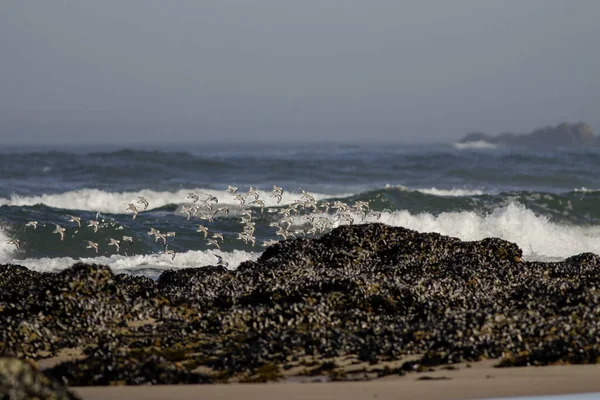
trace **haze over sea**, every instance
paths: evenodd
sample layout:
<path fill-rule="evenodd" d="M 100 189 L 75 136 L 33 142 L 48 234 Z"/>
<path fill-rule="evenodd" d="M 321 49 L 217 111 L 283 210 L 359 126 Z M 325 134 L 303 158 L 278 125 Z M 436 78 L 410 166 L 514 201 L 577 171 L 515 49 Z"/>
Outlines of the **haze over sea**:
<path fill-rule="evenodd" d="M 318 203 L 341 201 L 351 205 L 358 201 L 368 201 L 373 212 L 364 217 L 356 212 L 350 212 L 355 223 L 375 221 L 425 232 L 435 232 L 468 240 L 498 237 L 517 243 L 523 250 L 526 260 L 558 260 L 583 252 L 600 253 L 600 179 L 596 166 L 600 164 L 600 149 L 564 149 L 548 150 L 493 148 L 459 148 L 451 144 L 427 145 L 258 144 L 251 145 L 222 144 L 137 148 L 11 148 L 3 150 L 0 160 L 0 263 L 17 263 L 39 271 L 60 271 L 78 260 L 108 264 L 114 271 L 157 277 L 164 269 L 193 267 L 216 264 L 218 254 L 233 268 L 244 260 L 255 259 L 264 251 L 263 240 L 281 240 L 272 224 L 285 216 L 275 212 L 303 199 L 301 189 L 311 194 Z M 256 187 L 267 208 L 245 204 L 256 224 L 256 246 L 237 238 L 242 229 L 239 202 L 226 190 L 229 185 L 237 186 L 239 192 L 248 192 L 248 186 Z M 217 214 L 212 222 L 199 219 L 200 213 L 187 219 L 182 207 L 194 203 L 187 197 L 190 192 L 199 194 L 201 201 L 211 194 L 219 199 L 218 207 L 230 207 L 229 215 Z M 326 217 L 332 227 L 352 222 L 346 219 L 339 220 L 339 210 L 331 209 L 326 213 L 300 208 L 298 215 L 292 214 L 289 231 L 301 236 L 311 229 L 309 216 Z M 197 229 L 200 224 L 225 236 L 219 250 L 211 245 Z M 149 233 L 150 227 L 177 234 L 167 239 L 168 249 L 175 251 L 175 258 Z M 137 202 L 139 196 L 145 197 L 151 205 L 134 220 L 126 204 Z M 122 241 L 120 250 L 108 245 L 110 238 L 121 239 L 123 235 L 134 237 L 133 245 Z M 274 184 L 285 189 L 280 205 L 270 194 Z M 67 228 L 65 240 L 53 232 L 55 223 Z M 101 226 L 97 233 L 87 224 L 98 214 Z M 69 221 L 69 215 L 82 216 L 82 228 Z M 85 247 L 88 240 L 99 243 L 99 253 Z M 15 238 L 23 243 L 20 251 L 7 241 Z M 24 226 L 30 219 L 40 222 L 37 229 Z"/>

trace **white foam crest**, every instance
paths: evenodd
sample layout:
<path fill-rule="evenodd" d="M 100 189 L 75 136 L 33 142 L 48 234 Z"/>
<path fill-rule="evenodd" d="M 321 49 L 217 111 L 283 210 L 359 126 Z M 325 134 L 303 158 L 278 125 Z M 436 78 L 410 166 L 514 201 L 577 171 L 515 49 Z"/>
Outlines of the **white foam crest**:
<path fill-rule="evenodd" d="M 577 188 L 573 189 L 574 192 L 591 193 L 593 193 L 600 192 L 600 189 L 592 189 L 584 187 L 580 187 L 582 188 Z"/>
<path fill-rule="evenodd" d="M 10 239 L 7 234 L 3 230 L 0 226 L 0 263 L 6 263 L 9 259 L 10 261 L 12 254 L 17 250 L 13 244 L 9 244 L 8 242 Z"/>
<path fill-rule="evenodd" d="M 585 227 L 562 225 L 551 222 L 546 217 L 538 215 L 523 205 L 513 202 L 506 206 L 496 209 L 485 217 L 472 212 L 450 212 L 442 213 L 436 216 L 428 213 L 412 214 L 407 211 L 397 211 L 389 213 L 383 213 L 378 221 L 375 216 L 369 216 L 362 221 L 362 215 L 352 214 L 355 223 L 380 222 L 390 225 L 403 227 L 421 232 L 434 232 L 449 236 L 456 237 L 464 241 L 475 241 L 490 237 L 497 237 L 516 243 L 523 251 L 524 257 L 529 260 L 543 260 L 564 259 L 583 252 L 589 252 L 600 254 L 600 226 Z M 334 227 L 349 223 L 346 221 L 337 221 L 337 215 L 326 215 L 332 222 Z M 292 217 L 293 226 L 306 224 L 306 218 L 302 216 Z M 315 217 L 326 216 L 320 214 Z"/>
<path fill-rule="evenodd" d="M 217 259 L 214 254 L 217 254 L 223 258 L 223 262 L 228 264 L 228 269 L 235 269 L 241 262 L 257 259 L 261 253 L 236 250 L 231 252 L 191 250 L 175 254 L 175 259 L 169 254 L 155 254 L 128 256 L 118 255 L 91 257 L 76 259 L 69 257 L 41 258 L 33 258 L 21 260 L 12 260 L 13 263 L 24 266 L 32 270 L 40 272 L 54 272 L 63 270 L 77 262 L 94 263 L 109 266 L 114 273 L 129 273 L 144 272 L 150 269 L 159 270 L 180 269 L 194 267 L 200 267 L 217 264 Z"/>
<path fill-rule="evenodd" d="M 394 186 L 387 184 L 385 187 L 386 189 L 393 188 L 406 191 L 415 191 L 426 194 L 443 197 L 463 197 L 480 195 L 487 194 L 484 191 L 476 189 L 457 188 L 447 189 L 440 189 L 435 187 L 427 188 L 410 188 L 402 185 L 398 185 Z"/>
<path fill-rule="evenodd" d="M 480 141 L 461 142 L 457 142 L 453 144 L 455 148 L 460 149 L 491 149 L 496 148 L 499 146 L 496 144 L 492 143 L 482 140 L 478 140 Z"/>
<path fill-rule="evenodd" d="M 187 198 L 189 192 L 194 192 L 203 200 L 209 195 L 217 197 L 220 203 L 227 204 L 238 204 L 233 195 L 225 191 L 198 188 L 196 189 L 181 189 L 175 192 L 163 191 L 156 191 L 147 189 L 133 192 L 108 192 L 97 189 L 84 189 L 56 194 L 46 194 L 39 196 L 20 196 L 15 194 L 8 198 L 0 198 L 0 206 L 6 205 L 11 206 L 30 206 L 38 204 L 42 204 L 52 207 L 73 210 L 78 210 L 118 214 L 125 214 L 131 212 L 126 210 L 128 203 L 136 203 L 140 195 L 150 202 L 149 209 L 159 208 L 169 204 L 178 204 L 189 203 L 193 200 Z M 267 207 L 277 206 L 277 199 L 270 196 L 271 192 L 256 190 Z M 301 198 L 301 193 L 284 192 L 280 205 L 290 204 Z M 333 196 L 319 193 L 310 193 L 317 200 Z M 345 197 L 352 194 L 340 194 L 335 197 Z M 248 203 L 255 198 L 250 196 Z M 143 206 L 138 205 L 141 211 Z"/>

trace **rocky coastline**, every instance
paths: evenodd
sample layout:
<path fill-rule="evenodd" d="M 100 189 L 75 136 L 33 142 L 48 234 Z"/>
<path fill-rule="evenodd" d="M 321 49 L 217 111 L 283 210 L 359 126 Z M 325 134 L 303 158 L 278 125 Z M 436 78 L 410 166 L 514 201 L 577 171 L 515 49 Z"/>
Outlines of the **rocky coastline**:
<path fill-rule="evenodd" d="M 466 135 L 457 142 L 460 145 L 466 145 L 476 143 L 501 146 L 513 147 L 511 146 L 527 147 L 535 149 L 544 148 L 570 147 L 581 148 L 588 148 L 600 146 L 600 136 L 595 135 L 591 126 L 585 123 L 568 123 L 564 122 L 555 126 L 547 126 L 536 129 L 529 133 L 522 134 L 509 132 L 502 133 L 498 135 L 491 135 L 480 132 L 473 132 Z"/>
<path fill-rule="evenodd" d="M 57 273 L 38 273 L 17 265 L 0 265 L 0 386 L 0 392 L 10 390 L 20 393 L 52 392 L 56 398 L 75 398 L 63 386 L 260 382 L 291 379 L 357 380 L 409 373 L 437 366 L 494 359 L 498 367 L 562 364 L 595 364 L 600 356 L 598 321 L 600 314 L 600 257 L 587 252 L 556 263 L 522 261 L 522 251 L 513 243 L 495 238 L 469 242 L 433 233 L 425 233 L 379 224 L 340 226 L 321 238 L 301 238 L 280 242 L 268 248 L 257 261 L 246 261 L 233 270 L 217 266 L 166 271 L 156 280 L 132 275 L 114 275 L 107 266 L 77 264 Z"/>

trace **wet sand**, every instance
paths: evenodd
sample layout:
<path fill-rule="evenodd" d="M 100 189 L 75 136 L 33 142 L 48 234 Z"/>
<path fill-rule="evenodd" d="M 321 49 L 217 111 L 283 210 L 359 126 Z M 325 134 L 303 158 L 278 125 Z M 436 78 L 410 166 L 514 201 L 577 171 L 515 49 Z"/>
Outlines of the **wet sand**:
<path fill-rule="evenodd" d="M 350 382 L 239 384 L 142 386 L 100 387 L 89 387 L 71 388 L 85 400 L 115 399 L 191 399 L 204 398 L 230 400 L 242 398 L 246 400 L 271 398 L 295 400 L 346 399 L 410 399 L 429 400 L 478 399 L 504 397 L 600 392 L 600 365 L 563 365 L 543 367 L 493 368 L 494 361 L 484 361 L 467 366 L 461 363 L 456 370 L 438 368 L 434 371 L 415 373 L 410 373 L 404 376 L 390 376 L 370 381 Z"/>

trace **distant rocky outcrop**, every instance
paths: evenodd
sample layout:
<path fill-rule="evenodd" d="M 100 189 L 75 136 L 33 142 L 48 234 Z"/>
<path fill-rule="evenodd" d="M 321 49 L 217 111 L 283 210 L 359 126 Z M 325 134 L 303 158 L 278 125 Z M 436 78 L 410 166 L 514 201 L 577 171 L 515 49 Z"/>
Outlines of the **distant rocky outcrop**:
<path fill-rule="evenodd" d="M 595 135 L 592 128 L 588 124 L 582 123 L 562 123 L 556 126 L 549 126 L 537 129 L 527 134 L 504 133 L 497 135 L 490 135 L 479 132 L 474 132 L 468 134 L 458 141 L 458 144 L 462 145 L 486 143 L 492 145 L 509 146 L 562 147 L 590 147 L 600 145 L 600 137 Z"/>

